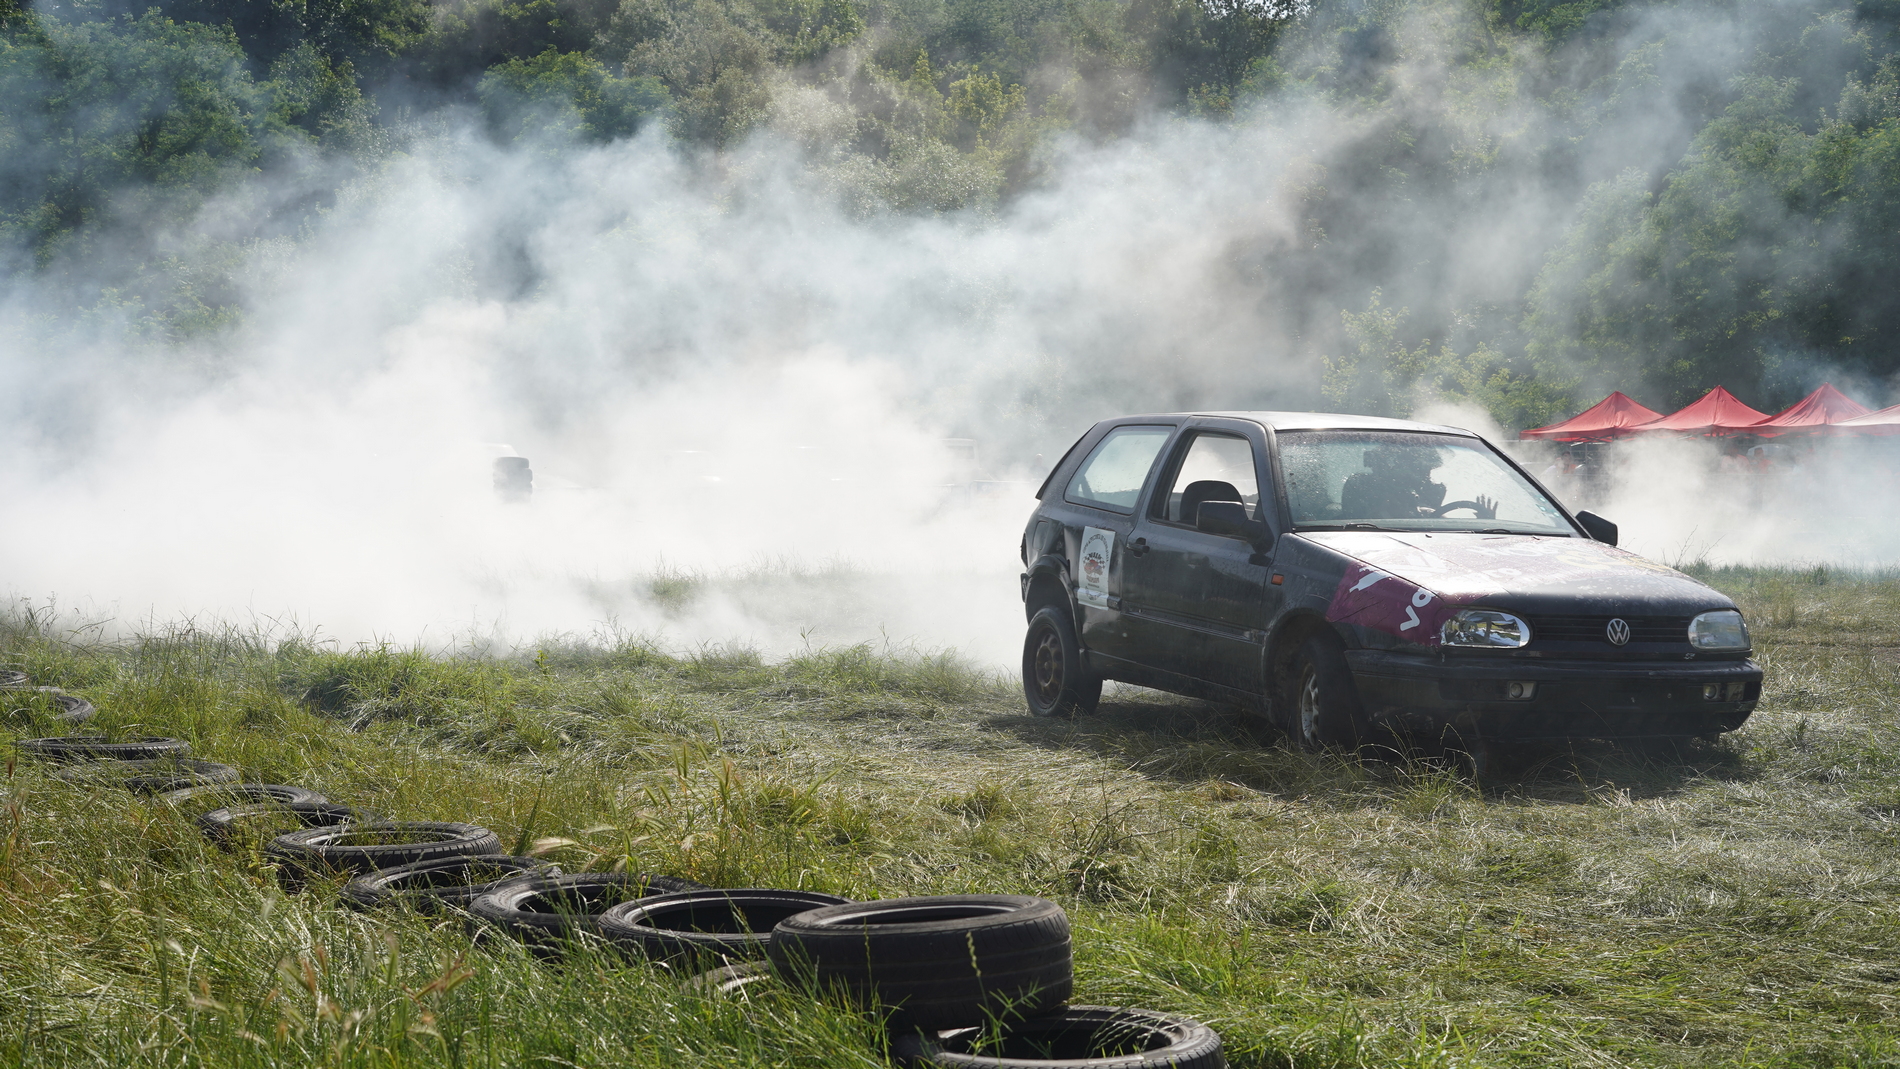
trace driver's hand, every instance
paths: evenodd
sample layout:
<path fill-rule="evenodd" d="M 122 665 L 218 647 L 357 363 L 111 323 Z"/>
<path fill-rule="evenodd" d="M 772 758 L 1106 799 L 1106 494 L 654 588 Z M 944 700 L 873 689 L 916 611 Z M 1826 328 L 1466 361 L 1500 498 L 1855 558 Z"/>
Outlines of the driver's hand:
<path fill-rule="evenodd" d="M 1491 519 L 1495 518 L 1498 500 L 1482 495 L 1475 497 L 1476 511 L 1479 519 Z"/>

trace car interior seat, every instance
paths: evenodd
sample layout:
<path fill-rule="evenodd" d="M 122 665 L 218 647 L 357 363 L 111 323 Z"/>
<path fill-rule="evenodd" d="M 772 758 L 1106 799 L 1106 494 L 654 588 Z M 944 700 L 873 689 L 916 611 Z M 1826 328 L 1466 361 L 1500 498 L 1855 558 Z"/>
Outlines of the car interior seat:
<path fill-rule="evenodd" d="M 1225 481 L 1209 480 L 1199 480 L 1188 484 L 1181 493 L 1178 522 L 1194 525 L 1197 521 L 1199 505 L 1208 501 L 1230 501 L 1245 504 L 1244 498 L 1234 485 Z"/>

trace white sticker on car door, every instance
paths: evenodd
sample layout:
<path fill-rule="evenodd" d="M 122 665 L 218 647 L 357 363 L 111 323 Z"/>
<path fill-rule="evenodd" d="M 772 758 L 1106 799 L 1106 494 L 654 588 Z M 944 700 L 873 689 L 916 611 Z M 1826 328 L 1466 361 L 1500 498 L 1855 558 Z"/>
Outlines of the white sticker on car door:
<path fill-rule="evenodd" d="M 1108 580 L 1113 558 L 1113 550 L 1116 533 L 1111 530 L 1092 527 L 1085 527 L 1082 535 L 1076 579 L 1076 597 L 1082 604 L 1105 608 L 1109 606 Z"/>

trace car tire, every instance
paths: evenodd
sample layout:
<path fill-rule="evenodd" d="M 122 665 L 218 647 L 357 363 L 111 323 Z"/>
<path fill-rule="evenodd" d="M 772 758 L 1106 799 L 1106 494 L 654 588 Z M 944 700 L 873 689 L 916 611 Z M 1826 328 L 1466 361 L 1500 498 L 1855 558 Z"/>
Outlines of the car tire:
<path fill-rule="evenodd" d="M 189 744 L 179 739 L 164 737 L 138 737 L 119 742 L 108 742 L 104 736 L 70 736 L 18 740 L 15 745 L 25 756 L 59 762 L 100 761 L 122 761 L 183 758 L 190 753 Z"/>
<path fill-rule="evenodd" d="M 450 908 L 466 908 L 473 900 L 505 882 L 544 875 L 559 875 L 559 869 L 541 859 L 497 854 L 461 855 L 396 866 L 360 875 L 342 888 L 341 896 L 345 904 L 366 911 L 407 904 L 419 913 L 438 913 Z"/>
<path fill-rule="evenodd" d="M 893 1026 L 926 1029 L 979 1025 L 992 1020 L 1047 1014 L 1064 1008 L 1074 988 L 1069 919 L 1058 904 L 1045 899 L 1014 895 L 955 895 L 897 899 L 826 907 L 796 915 L 778 923 L 766 949 L 777 973 L 844 995 L 851 1003 L 888 1009 Z"/>
<path fill-rule="evenodd" d="M 707 889 L 693 881 L 661 875 L 622 873 L 587 873 L 506 880 L 470 901 L 469 913 L 532 945 L 557 945 L 583 935 L 600 936 L 599 916 L 611 907 L 645 897 Z"/>
<path fill-rule="evenodd" d="M 1070 719 L 1095 712 L 1102 690 L 1102 680 L 1088 671 L 1083 661 L 1080 644 L 1070 615 L 1061 606 L 1046 605 L 1032 615 L 1028 625 L 1023 654 L 1023 684 L 1026 701 L 1033 716 Z"/>
<path fill-rule="evenodd" d="M 88 700 L 79 696 L 65 693 L 54 688 L 38 688 L 47 694 L 48 700 L 60 706 L 62 711 L 54 717 L 63 723 L 76 724 L 91 720 L 97 713 L 96 707 Z"/>
<path fill-rule="evenodd" d="M 235 783 L 189 787 L 163 794 L 159 800 L 175 806 L 202 799 L 209 799 L 233 805 L 273 803 L 280 805 L 302 805 L 328 803 L 329 799 L 316 791 L 291 785 Z"/>
<path fill-rule="evenodd" d="M 26 689 L 29 685 L 29 678 L 26 672 L 20 670 L 4 669 L 0 671 L 0 690 Z"/>
<path fill-rule="evenodd" d="M 361 872 L 463 855 L 500 854 L 500 841 L 493 831 L 475 825 L 453 822 L 379 822 L 309 828 L 276 836 L 264 849 L 265 856 L 290 868 L 306 871 L 328 870 Z"/>
<path fill-rule="evenodd" d="M 772 982 L 774 975 L 769 964 L 762 961 L 744 961 L 729 964 L 694 975 L 685 982 L 685 988 L 704 997 L 746 998 L 751 993 L 747 990 L 756 985 Z"/>
<path fill-rule="evenodd" d="M 849 898 L 817 892 L 768 889 L 713 889 L 650 896 L 614 905 L 599 916 L 598 925 L 602 937 L 655 959 L 690 958 L 763 959 L 775 926 L 785 919 L 810 910 L 853 902 Z"/>
<path fill-rule="evenodd" d="M 1321 631 L 1306 639 L 1295 656 L 1290 675 L 1287 702 L 1291 723 L 1286 727 L 1303 751 L 1317 752 L 1332 748 L 1356 749 L 1365 734 L 1363 713 L 1340 638 L 1329 631 Z"/>
<path fill-rule="evenodd" d="M 914 1067 L 943 1067 L 947 1069 L 1223 1069 L 1226 1065 L 1218 1033 L 1192 1019 L 1147 1010 L 1074 1005 L 1061 1013 L 1005 1024 L 999 1028 L 969 1027 L 934 1033 L 911 1033 L 894 1036 L 891 1049 L 896 1062 Z"/>
<path fill-rule="evenodd" d="M 206 837 L 221 845 L 230 845 L 238 836 L 240 828 L 251 822 L 270 817 L 292 817 L 305 828 L 332 827 L 361 820 L 364 814 L 352 807 L 324 802 L 310 803 L 290 803 L 264 802 L 237 805 L 214 809 L 198 816 L 194 822 Z"/>
<path fill-rule="evenodd" d="M 70 764 L 55 771 L 55 776 L 70 783 L 114 787 L 142 794 L 161 794 L 192 786 L 236 783 L 240 777 L 239 769 L 220 763 L 186 758 L 167 757 L 161 758 L 126 760 L 107 759 Z"/>

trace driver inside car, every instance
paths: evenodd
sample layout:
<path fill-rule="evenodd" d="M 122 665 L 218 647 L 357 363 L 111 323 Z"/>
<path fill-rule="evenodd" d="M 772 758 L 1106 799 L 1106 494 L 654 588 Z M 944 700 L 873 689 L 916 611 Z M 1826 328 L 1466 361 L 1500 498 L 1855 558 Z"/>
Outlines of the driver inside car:
<path fill-rule="evenodd" d="M 1431 479 L 1432 473 L 1444 462 L 1437 449 L 1399 446 L 1383 446 L 1367 450 L 1363 456 L 1365 469 L 1348 477 L 1341 490 L 1341 512 L 1344 517 L 1369 519 L 1431 517 L 1443 512 L 1447 487 Z M 1482 496 L 1474 503 L 1460 503 L 1473 508 L 1480 519 L 1495 518 L 1495 502 Z"/>

